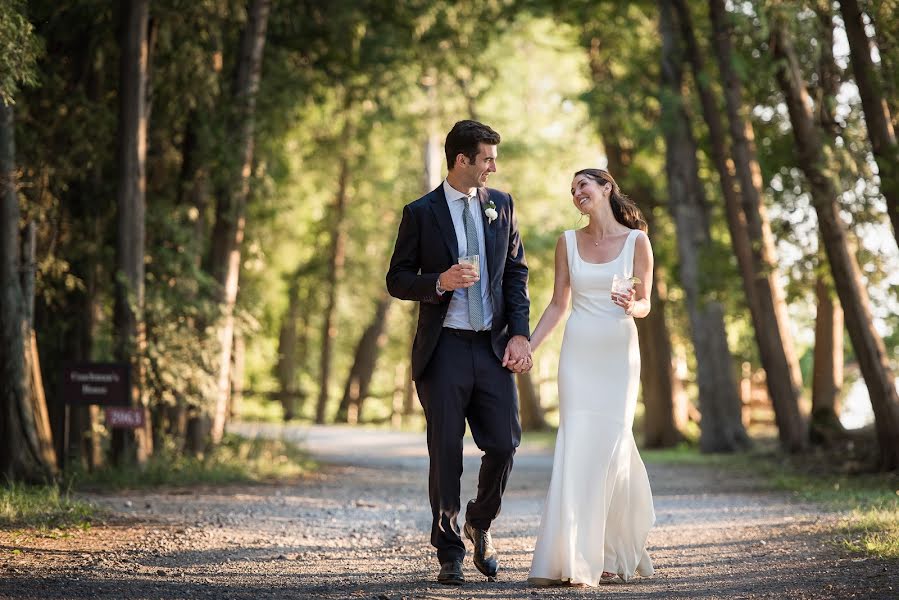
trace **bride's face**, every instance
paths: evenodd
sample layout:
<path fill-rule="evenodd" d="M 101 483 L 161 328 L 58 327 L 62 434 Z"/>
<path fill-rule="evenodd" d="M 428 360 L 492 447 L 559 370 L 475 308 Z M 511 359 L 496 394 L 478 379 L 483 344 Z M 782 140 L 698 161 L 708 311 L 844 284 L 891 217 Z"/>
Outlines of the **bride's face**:
<path fill-rule="evenodd" d="M 571 189 L 572 201 L 576 209 L 582 213 L 588 213 L 597 208 L 600 201 L 606 199 L 611 191 L 611 185 L 607 182 L 602 184 L 584 174 L 574 177 Z"/>

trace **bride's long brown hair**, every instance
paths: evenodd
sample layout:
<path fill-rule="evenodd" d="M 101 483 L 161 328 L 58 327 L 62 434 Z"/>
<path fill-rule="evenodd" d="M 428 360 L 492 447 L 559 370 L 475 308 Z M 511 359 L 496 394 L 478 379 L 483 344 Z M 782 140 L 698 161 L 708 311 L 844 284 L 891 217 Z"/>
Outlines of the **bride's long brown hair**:
<path fill-rule="evenodd" d="M 631 229 L 638 229 L 644 232 L 648 231 L 647 224 L 643 217 L 642 213 L 635 203 L 627 196 L 622 193 L 618 185 L 608 171 L 602 169 L 588 168 L 576 172 L 573 177 L 583 175 L 601 184 L 610 183 L 612 187 L 610 198 L 610 204 L 614 217 L 618 222 Z"/>

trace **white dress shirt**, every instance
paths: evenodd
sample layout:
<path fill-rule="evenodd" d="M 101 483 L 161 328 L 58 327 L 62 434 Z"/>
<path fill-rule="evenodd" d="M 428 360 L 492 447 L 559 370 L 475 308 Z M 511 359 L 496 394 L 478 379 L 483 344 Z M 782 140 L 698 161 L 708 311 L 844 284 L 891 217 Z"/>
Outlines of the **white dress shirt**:
<path fill-rule="evenodd" d="M 444 179 L 443 189 L 454 226 L 460 256 L 479 254 L 480 270 L 481 298 L 483 307 L 484 330 L 489 330 L 492 325 L 493 315 L 486 252 L 484 225 L 478 194 L 468 197 L 466 193 L 456 190 Z M 461 288 L 454 290 L 444 322 L 444 327 L 472 330 L 468 315 L 468 293 L 474 288 Z M 478 249 L 468 249 L 463 220 L 464 203 L 467 199 L 476 228 L 478 244 Z"/>

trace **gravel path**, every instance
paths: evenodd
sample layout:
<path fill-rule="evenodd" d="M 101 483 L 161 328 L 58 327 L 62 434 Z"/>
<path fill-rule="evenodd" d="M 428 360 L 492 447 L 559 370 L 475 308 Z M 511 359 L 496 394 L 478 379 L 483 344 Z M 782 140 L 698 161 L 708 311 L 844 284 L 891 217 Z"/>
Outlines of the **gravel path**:
<path fill-rule="evenodd" d="M 93 598 L 156 599 L 160 598 L 431 599 L 579 598 L 586 597 L 645 598 L 899 598 L 899 563 L 847 556 L 832 542 L 830 531 L 841 517 L 792 500 L 789 495 L 762 491 L 759 481 L 748 475 L 695 466 L 649 465 L 658 519 L 648 543 L 657 571 L 656 577 L 592 589 L 527 587 L 526 579 L 538 518 L 551 470 L 551 451 L 526 445 L 518 452 L 501 516 L 492 529 L 502 562 L 499 582 L 487 583 L 466 558 L 466 586 L 454 589 L 435 584 L 437 565 L 427 539 L 430 517 L 427 501 L 427 457 L 423 434 L 340 428 L 236 424 L 233 429 L 246 435 L 281 436 L 304 443 L 325 465 L 320 473 L 290 484 L 135 492 L 89 497 L 116 513 L 110 524 L 60 535 L 0 530 L 0 598 L 32 599 Z M 477 449 L 467 441 L 462 502 L 473 494 L 479 459 Z"/>

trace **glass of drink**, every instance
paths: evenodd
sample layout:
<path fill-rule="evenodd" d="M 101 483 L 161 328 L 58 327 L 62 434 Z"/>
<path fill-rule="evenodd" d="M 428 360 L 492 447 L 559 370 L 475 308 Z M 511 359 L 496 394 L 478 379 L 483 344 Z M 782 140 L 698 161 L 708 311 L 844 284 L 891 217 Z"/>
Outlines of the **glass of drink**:
<path fill-rule="evenodd" d="M 475 271 L 475 275 L 479 276 L 479 257 L 478 253 L 473 255 L 467 255 L 459 257 L 458 262 L 460 264 L 468 264 L 473 266 Z"/>
<path fill-rule="evenodd" d="M 626 294 L 633 288 L 634 282 L 634 278 L 625 277 L 618 274 L 613 274 L 611 292 L 614 294 Z"/>

